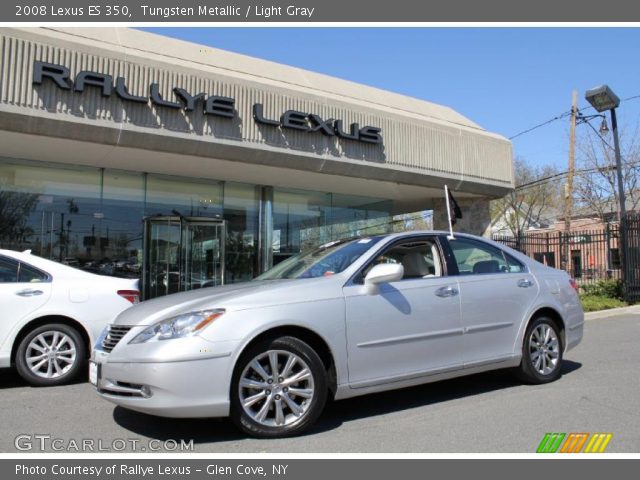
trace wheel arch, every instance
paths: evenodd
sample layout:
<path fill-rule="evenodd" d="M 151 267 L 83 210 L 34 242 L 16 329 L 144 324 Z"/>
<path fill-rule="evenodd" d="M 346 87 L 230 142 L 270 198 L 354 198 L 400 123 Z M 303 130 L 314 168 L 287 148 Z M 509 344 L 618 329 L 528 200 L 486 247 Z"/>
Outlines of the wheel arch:
<path fill-rule="evenodd" d="M 233 368 L 234 372 L 238 362 L 246 350 L 250 348 L 254 345 L 269 338 L 284 336 L 289 336 L 294 337 L 308 344 L 320 357 L 327 372 L 327 378 L 330 394 L 335 395 L 337 388 L 337 378 L 334 354 L 325 339 L 315 331 L 306 327 L 295 325 L 282 325 L 269 328 L 265 331 L 261 332 L 244 345 L 236 357 Z"/>
<path fill-rule="evenodd" d="M 555 309 L 549 306 L 545 306 L 537 309 L 530 315 L 529 319 L 526 324 L 524 331 L 526 331 L 530 324 L 537 318 L 545 316 L 550 318 L 556 322 L 560 330 L 560 334 L 562 345 L 562 350 L 566 349 L 566 326 L 561 314 Z M 523 334 L 523 343 L 525 339 Z"/>
<path fill-rule="evenodd" d="M 15 337 L 13 343 L 11 351 L 11 365 L 14 366 L 18 347 L 23 338 L 32 330 L 46 324 L 54 323 L 58 323 L 66 325 L 78 331 L 85 343 L 85 350 L 86 358 L 89 358 L 91 351 L 91 341 L 89 333 L 83 325 L 78 321 L 70 317 L 62 315 L 48 315 L 36 318 L 23 325 Z"/>

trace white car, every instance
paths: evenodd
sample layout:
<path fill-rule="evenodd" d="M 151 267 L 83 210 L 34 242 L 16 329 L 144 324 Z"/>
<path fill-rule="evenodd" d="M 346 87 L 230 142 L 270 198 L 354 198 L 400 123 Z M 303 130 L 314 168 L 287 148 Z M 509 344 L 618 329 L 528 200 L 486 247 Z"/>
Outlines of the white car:
<path fill-rule="evenodd" d="M 2 310 L 0 326 L 0 368 L 15 366 L 19 374 L 29 383 L 36 386 L 50 386 L 68 383 L 86 371 L 86 363 L 90 353 L 90 348 L 99 334 L 118 314 L 139 301 L 138 280 L 107 277 L 93 274 L 38 257 L 27 252 L 19 252 L 0 249 L 0 303 Z"/>

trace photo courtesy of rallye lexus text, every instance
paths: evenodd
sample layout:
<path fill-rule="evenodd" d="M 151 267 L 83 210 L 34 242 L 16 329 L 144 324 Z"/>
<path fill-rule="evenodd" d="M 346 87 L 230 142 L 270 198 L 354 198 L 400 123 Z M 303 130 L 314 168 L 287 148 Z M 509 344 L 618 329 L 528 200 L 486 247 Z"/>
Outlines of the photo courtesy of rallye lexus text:
<path fill-rule="evenodd" d="M 574 282 L 565 272 L 551 268 L 497 243 L 471 235 L 426 231 L 356 238 L 331 242 L 282 262 L 250 282 L 174 294 L 140 303 L 122 312 L 97 341 L 90 366 L 90 379 L 103 399 L 132 410 L 165 417 L 230 417 L 242 431 L 256 437 L 277 437 L 295 435 L 307 430 L 320 416 L 328 398 L 341 399 L 496 369 L 512 369 L 525 383 L 540 384 L 559 379 L 563 355 L 582 340 L 584 317 Z"/>

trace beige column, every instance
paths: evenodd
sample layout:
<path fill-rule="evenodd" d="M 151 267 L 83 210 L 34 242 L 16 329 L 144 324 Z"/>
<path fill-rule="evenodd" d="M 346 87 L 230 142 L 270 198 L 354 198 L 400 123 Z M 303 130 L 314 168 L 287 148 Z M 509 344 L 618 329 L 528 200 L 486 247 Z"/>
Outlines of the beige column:
<path fill-rule="evenodd" d="M 491 221 L 489 205 L 489 199 L 484 198 L 470 199 L 465 199 L 455 198 L 461 208 L 463 219 L 458 219 L 453 231 L 472 234 L 486 237 L 490 237 L 491 232 L 490 227 Z M 433 224 L 435 230 L 449 230 L 446 202 L 444 198 L 438 198 L 433 200 Z"/>

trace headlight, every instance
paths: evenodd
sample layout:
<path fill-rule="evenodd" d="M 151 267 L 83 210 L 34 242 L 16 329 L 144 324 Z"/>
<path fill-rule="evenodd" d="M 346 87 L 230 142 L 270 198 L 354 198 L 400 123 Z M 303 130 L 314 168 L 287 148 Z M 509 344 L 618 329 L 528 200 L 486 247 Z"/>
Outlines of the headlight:
<path fill-rule="evenodd" d="M 132 339 L 129 343 L 133 344 L 180 338 L 187 337 L 195 335 L 219 317 L 224 314 L 225 309 L 213 309 L 204 311 L 192 312 L 161 321 L 147 328 Z"/>

